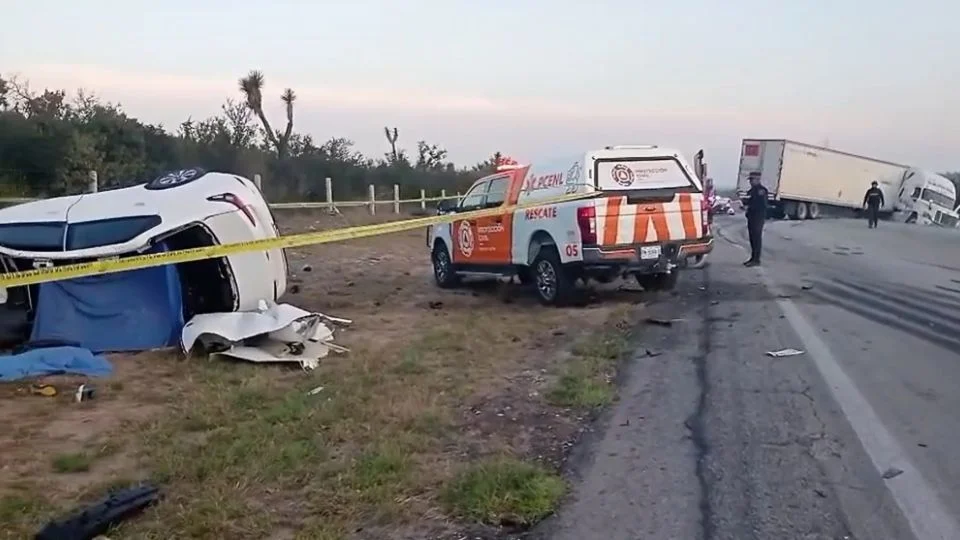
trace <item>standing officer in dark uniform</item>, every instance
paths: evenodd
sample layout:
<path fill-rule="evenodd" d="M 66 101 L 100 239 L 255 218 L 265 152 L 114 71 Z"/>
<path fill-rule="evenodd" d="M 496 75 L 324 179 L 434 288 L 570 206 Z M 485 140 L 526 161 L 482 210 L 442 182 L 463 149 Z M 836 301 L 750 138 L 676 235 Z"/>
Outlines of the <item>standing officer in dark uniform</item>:
<path fill-rule="evenodd" d="M 746 208 L 747 225 L 751 250 L 751 258 L 743 264 L 749 267 L 760 265 L 761 259 L 762 240 L 763 228 L 767 213 L 768 199 L 768 190 L 760 184 L 760 174 L 751 174 L 749 178 L 751 187 L 747 194 L 748 198 Z"/>
<path fill-rule="evenodd" d="M 868 216 L 868 228 L 876 228 L 878 223 L 879 209 L 885 204 L 883 192 L 878 187 L 878 181 L 873 181 L 870 188 L 866 192 L 864 197 L 863 206 L 866 207 Z"/>

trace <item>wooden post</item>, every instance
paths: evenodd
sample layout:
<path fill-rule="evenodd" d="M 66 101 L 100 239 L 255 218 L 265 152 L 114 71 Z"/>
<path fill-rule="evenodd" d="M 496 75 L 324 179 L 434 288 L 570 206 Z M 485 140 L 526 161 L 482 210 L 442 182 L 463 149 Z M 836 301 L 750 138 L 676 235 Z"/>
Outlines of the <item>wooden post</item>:
<path fill-rule="evenodd" d="M 421 210 L 425 210 L 426 206 L 426 201 L 425 190 L 421 188 L 420 193 L 420 204 Z"/>
<path fill-rule="evenodd" d="M 393 188 L 393 194 L 394 202 L 393 206 L 395 215 L 400 213 L 400 204 L 399 185 L 394 183 Z"/>
<path fill-rule="evenodd" d="M 446 198 L 446 193 L 445 189 L 441 189 L 441 198 Z"/>
<path fill-rule="evenodd" d="M 262 178 L 260 174 L 255 174 L 253 180 L 253 181 L 258 189 L 258 190 L 262 191 Z"/>
<path fill-rule="evenodd" d="M 334 213 L 336 209 L 333 199 L 332 184 L 332 179 L 329 177 L 325 177 L 325 194 L 329 212 Z"/>
<path fill-rule="evenodd" d="M 96 170 L 90 170 L 89 173 L 89 180 L 88 189 L 90 193 L 98 193 L 98 174 Z"/>
<path fill-rule="evenodd" d="M 375 187 L 372 183 L 369 186 L 369 210 L 371 215 L 376 215 L 376 210 Z"/>

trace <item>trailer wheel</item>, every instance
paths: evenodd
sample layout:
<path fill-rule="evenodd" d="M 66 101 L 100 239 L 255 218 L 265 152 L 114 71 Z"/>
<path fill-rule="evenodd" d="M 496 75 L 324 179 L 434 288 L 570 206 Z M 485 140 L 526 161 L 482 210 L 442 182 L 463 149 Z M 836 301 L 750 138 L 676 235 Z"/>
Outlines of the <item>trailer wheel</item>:
<path fill-rule="evenodd" d="M 821 214 L 820 208 L 818 204 L 814 202 L 810 202 L 808 206 L 808 214 L 809 219 L 818 219 Z"/>
<path fill-rule="evenodd" d="M 797 203 L 794 201 L 785 201 L 783 205 L 783 217 L 789 220 L 796 219 L 796 213 Z"/>
<path fill-rule="evenodd" d="M 803 220 L 808 219 L 809 215 L 807 203 L 803 202 L 798 202 L 797 204 L 795 217 L 799 220 Z"/>

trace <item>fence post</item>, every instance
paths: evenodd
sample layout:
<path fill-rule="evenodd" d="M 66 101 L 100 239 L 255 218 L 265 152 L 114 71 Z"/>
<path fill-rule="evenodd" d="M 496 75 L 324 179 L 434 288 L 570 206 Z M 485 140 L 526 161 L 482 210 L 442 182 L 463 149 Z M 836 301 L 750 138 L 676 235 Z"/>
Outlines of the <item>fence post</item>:
<path fill-rule="evenodd" d="M 425 190 L 421 188 L 420 193 L 420 204 L 421 210 L 425 210 L 426 206 L 426 200 Z"/>
<path fill-rule="evenodd" d="M 259 173 L 255 174 L 254 175 L 253 181 L 258 189 L 258 190 L 262 191 L 262 179 L 261 175 Z"/>
<path fill-rule="evenodd" d="M 89 173 L 89 180 L 88 189 L 90 193 L 98 193 L 98 174 L 96 170 L 90 170 Z"/>
<path fill-rule="evenodd" d="M 376 210 L 375 187 L 372 183 L 369 186 L 369 210 L 371 215 L 376 215 Z"/>
<path fill-rule="evenodd" d="M 459 202 L 460 198 L 461 200 L 461 195 L 459 191 L 456 194 L 457 201 Z"/>
<path fill-rule="evenodd" d="M 398 183 L 393 185 L 394 209 L 394 213 L 399 215 L 400 211 L 400 202 L 399 187 Z"/>
<path fill-rule="evenodd" d="M 441 198 L 446 198 L 446 193 L 445 189 L 441 189 Z"/>
<path fill-rule="evenodd" d="M 329 177 L 325 177 L 325 194 L 329 212 L 334 213 L 336 209 L 333 199 L 332 184 L 332 179 Z"/>

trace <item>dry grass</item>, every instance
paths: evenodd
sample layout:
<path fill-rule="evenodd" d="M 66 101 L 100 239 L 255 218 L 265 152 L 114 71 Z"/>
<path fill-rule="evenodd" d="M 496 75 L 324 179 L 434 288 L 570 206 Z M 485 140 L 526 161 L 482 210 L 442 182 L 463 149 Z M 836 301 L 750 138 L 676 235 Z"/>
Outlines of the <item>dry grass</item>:
<path fill-rule="evenodd" d="M 625 320 L 638 301 L 638 294 L 609 292 L 585 307 L 565 309 L 541 308 L 523 291 L 482 284 L 444 292 L 433 286 L 422 231 L 296 250 L 289 255 L 298 291 L 285 301 L 310 309 L 356 320 L 336 341 L 351 348 L 348 355 L 327 357 L 316 371 L 190 358 L 157 352 L 115 357 L 115 376 L 97 382 L 97 399 L 77 405 L 66 395 L 49 398 L 22 394 L 20 385 L 0 385 L 0 420 L 6 428 L 0 436 L 0 523 L 6 524 L 0 535 L 17 539 L 35 532 L 44 521 L 102 495 L 109 489 L 147 478 L 162 485 L 166 497 L 159 505 L 121 527 L 118 537 L 157 538 L 423 538 L 457 530 L 459 520 L 526 526 L 552 511 L 565 488 L 556 473 L 587 409 L 609 403 L 614 397 L 611 379 L 625 342 Z M 318 229 L 370 222 L 359 215 L 335 218 L 306 212 L 279 216 L 286 230 Z M 52 378 L 48 381 L 66 390 L 80 381 L 75 378 Z"/>

